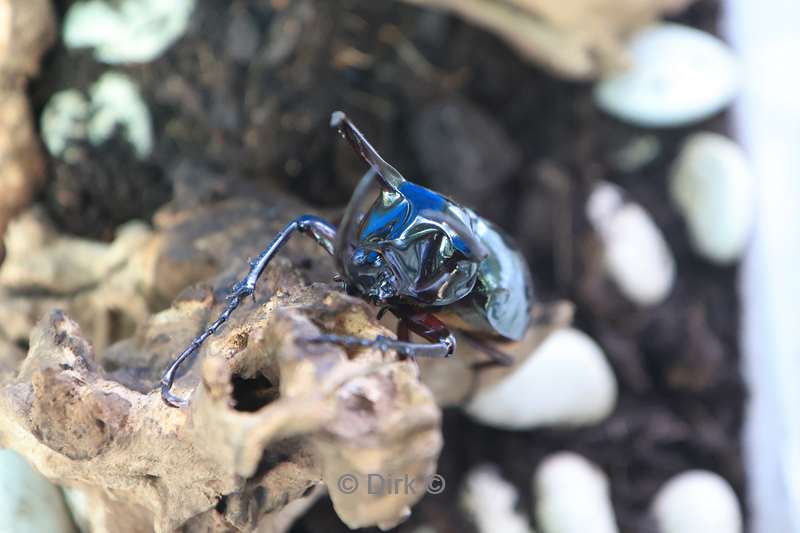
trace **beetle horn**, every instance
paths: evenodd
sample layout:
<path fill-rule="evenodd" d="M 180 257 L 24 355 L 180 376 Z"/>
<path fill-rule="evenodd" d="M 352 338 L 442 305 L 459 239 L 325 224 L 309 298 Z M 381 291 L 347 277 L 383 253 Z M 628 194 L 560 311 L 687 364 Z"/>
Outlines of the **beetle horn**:
<path fill-rule="evenodd" d="M 337 129 L 340 133 L 351 145 L 354 149 L 377 173 L 379 177 L 379 182 L 385 187 L 395 192 L 399 192 L 399 187 L 406 181 L 398 171 L 384 160 L 366 139 L 358 129 L 347 117 L 342 111 L 335 111 L 331 117 L 331 126 Z"/>

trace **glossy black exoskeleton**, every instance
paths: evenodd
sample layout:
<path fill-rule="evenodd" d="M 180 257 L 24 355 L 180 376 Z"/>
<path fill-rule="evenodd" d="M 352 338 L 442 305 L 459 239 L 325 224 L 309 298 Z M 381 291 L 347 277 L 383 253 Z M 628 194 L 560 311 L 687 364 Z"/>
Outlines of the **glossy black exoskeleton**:
<path fill-rule="evenodd" d="M 246 277 L 233 287 L 226 308 L 217 319 L 182 352 L 162 377 L 162 398 L 171 406 L 185 406 L 187 401 L 170 393 L 178 366 L 199 348 L 206 338 L 217 331 L 245 297 L 253 293 L 257 281 L 269 262 L 295 231 L 311 236 L 335 258 L 340 275 L 349 292 L 395 314 L 399 318 L 398 340 L 382 337 L 370 339 L 325 334 L 307 341 L 393 350 L 404 356 L 447 357 L 455 352 L 456 342 L 448 327 L 458 329 L 500 363 L 507 362 L 504 355 L 481 342 L 486 339 L 514 341 L 523 337 L 531 322 L 532 287 L 528 264 L 502 231 L 470 210 L 437 193 L 408 181 L 381 157 L 342 112 L 334 112 L 331 122 L 370 166 L 370 171 L 362 178 L 351 199 L 339 228 L 316 216 L 304 215 L 289 223 L 253 262 Z M 418 334 L 429 343 L 409 342 L 409 331 Z"/>

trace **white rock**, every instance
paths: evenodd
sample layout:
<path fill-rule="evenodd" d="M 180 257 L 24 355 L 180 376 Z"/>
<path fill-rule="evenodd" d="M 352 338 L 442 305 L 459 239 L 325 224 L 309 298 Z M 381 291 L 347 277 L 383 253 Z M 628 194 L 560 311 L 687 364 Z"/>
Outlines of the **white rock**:
<path fill-rule="evenodd" d="M 64 41 L 67 47 L 72 48 L 93 47 L 98 60 L 108 63 L 135 62 L 148 62 L 158 57 L 185 32 L 196 0 L 119 0 L 112 2 L 105 0 L 89 0 L 81 2 L 74 3 L 67 12 L 64 23 Z"/>
<path fill-rule="evenodd" d="M 613 155 L 613 163 L 616 168 L 627 173 L 634 172 L 649 164 L 656 159 L 661 152 L 661 144 L 658 137 L 653 134 L 647 134 L 639 136 L 633 138 Z"/>
<path fill-rule="evenodd" d="M 673 286 L 675 275 L 675 261 L 662 234 L 646 211 L 638 204 L 624 200 L 622 190 L 615 186 L 607 183 L 600 183 L 594 190 L 587 201 L 587 216 L 603 242 L 605 263 L 608 274 L 626 297 L 639 305 L 646 306 L 658 304 L 668 296 Z"/>
<path fill-rule="evenodd" d="M 708 118 L 730 104 L 739 89 L 739 64 L 729 48 L 722 42 L 710 34 L 679 24 L 658 24 L 639 31 L 630 41 L 627 48 L 632 63 L 630 69 L 608 76 L 596 85 L 594 95 L 596 104 L 610 114 L 620 119 L 645 127 L 675 127 L 685 125 Z"/>
<path fill-rule="evenodd" d="M 24 459 L 12 450 L 0 450 L 0 532 L 7 533 L 70 533 L 74 531 L 74 527 L 60 491 L 38 472 Z"/>
<path fill-rule="evenodd" d="M 528 429 L 541 426 L 575 426 L 593 424 L 605 419 L 613 410 L 617 396 L 617 383 L 612 370 L 602 350 L 589 336 L 573 328 L 564 328 L 551 334 L 539 348 L 516 370 L 494 386 L 477 394 L 466 408 L 467 414 L 487 425 L 509 429 Z"/>
<path fill-rule="evenodd" d="M 107 72 L 92 86 L 90 102 L 78 90 L 67 90 L 54 94 L 46 105 L 42 114 L 41 123 L 42 134 L 45 144 L 52 155 L 69 161 L 71 157 L 69 146 L 70 141 L 81 141 L 87 139 L 94 145 L 101 145 L 111 137 L 116 127 L 120 125 L 122 135 L 132 146 L 138 157 L 145 158 L 152 152 L 153 142 L 152 120 L 147 106 L 140 94 L 136 85 L 127 75 L 116 72 Z"/>
<path fill-rule="evenodd" d="M 716 474 L 706 471 L 696 470 L 682 473 L 669 480 L 658 492 L 652 504 L 652 512 L 661 533 L 741 533 L 743 525 L 740 508 L 736 495 L 728 482 Z"/>
<path fill-rule="evenodd" d="M 611 503 L 607 478 L 599 468 L 581 456 L 573 453 L 563 452 L 547 457 L 538 468 L 534 478 L 534 506 L 538 527 L 545 533 L 619 533 Z"/>
<path fill-rule="evenodd" d="M 513 485 L 501 477 L 496 468 L 488 465 L 484 465 L 471 470 L 467 475 L 461 497 L 461 505 L 472 518 L 479 533 L 533 533 L 527 518 L 515 510 L 518 499 L 518 492 Z"/>
<path fill-rule="evenodd" d="M 91 511 L 88 497 L 83 490 L 64 487 L 62 490 L 65 502 L 69 510 L 74 522 L 82 533 L 92 533 L 90 513 Z"/>
<path fill-rule="evenodd" d="M 62 155 L 71 141 L 78 141 L 86 138 L 86 124 L 89 114 L 89 104 L 84 96 L 77 90 L 66 90 L 54 94 L 47 103 L 42 113 L 40 124 L 44 143 L 50 153 L 54 156 L 58 157 Z"/>
<path fill-rule="evenodd" d="M 122 127 L 124 135 L 134 148 L 137 155 L 142 159 L 151 153 L 153 145 L 153 137 L 150 113 L 135 84 L 128 76 L 117 72 L 107 72 L 93 86 L 91 92 L 91 108 L 92 114 L 88 127 L 89 140 L 97 146 L 109 139 L 118 125 Z"/>
<path fill-rule="evenodd" d="M 755 182 L 743 150 L 735 143 L 724 136 L 713 133 L 697 133 L 688 138 L 682 149 L 671 174 L 670 193 L 673 201 L 684 216 L 693 245 L 700 254 L 713 261 L 723 264 L 735 261 L 742 255 L 751 234 L 755 217 Z"/>

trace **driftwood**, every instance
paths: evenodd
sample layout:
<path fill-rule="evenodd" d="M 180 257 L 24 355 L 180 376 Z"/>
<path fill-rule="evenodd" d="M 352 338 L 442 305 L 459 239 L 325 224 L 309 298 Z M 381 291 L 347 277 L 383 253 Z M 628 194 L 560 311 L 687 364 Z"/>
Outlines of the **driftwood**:
<path fill-rule="evenodd" d="M 470 22 L 493 32 L 501 37 L 523 57 L 544 67 L 556 75 L 571 79 L 593 79 L 604 73 L 624 66 L 627 60 L 624 50 L 624 42 L 636 30 L 658 19 L 661 15 L 675 13 L 686 7 L 692 0 L 403 0 L 410 3 L 448 10 Z"/>
<path fill-rule="evenodd" d="M 183 525 L 213 531 L 284 531 L 326 487 L 337 513 L 351 528 L 373 525 L 388 528 L 403 520 L 424 492 L 425 479 L 434 473 L 442 442 L 439 405 L 461 404 L 478 387 L 490 385 L 512 369 L 475 373 L 471 363 L 487 358 L 463 345 L 455 359 L 417 363 L 365 348 L 348 352 L 335 346 L 304 344 L 301 339 L 328 332 L 361 336 L 392 335 L 391 324 L 376 321 L 376 308 L 341 292 L 332 279 L 335 263 L 314 243 L 302 237 L 292 240 L 263 276 L 254 298 L 243 303 L 220 334 L 206 341 L 195 364 L 177 382 L 177 394 L 192 396 L 188 409 L 166 408 L 156 390 L 161 373 L 171 360 L 224 307 L 226 291 L 246 270 L 246 262 L 284 223 L 304 208 L 277 194 L 216 192 L 214 201 L 204 201 L 201 182 L 186 190 L 177 184 L 178 198 L 155 216 L 155 228 L 136 222 L 122 226 L 114 243 L 105 244 L 59 235 L 35 209 L 15 220 L 8 231 L 8 257 L 0 272 L 0 444 L 18 451 L 48 478 L 89 502 L 83 519 L 97 531 L 171 531 Z M 369 495 L 368 474 L 416 479 L 421 491 Z M 521 359 L 529 355 L 548 330 L 539 328 L 510 350 Z M 360 486 L 353 494 L 336 487 L 343 475 L 355 476 Z M 31 329 L 27 358 L 15 347 L 25 342 Z M 562 308 L 559 321 L 568 320 L 569 308 Z"/>
<path fill-rule="evenodd" d="M 0 236 L 2 237 L 9 220 L 30 203 L 36 190 L 45 179 L 45 167 L 40 142 L 35 132 L 26 91 L 28 79 L 37 74 L 41 57 L 54 40 L 56 29 L 50 0 L 0 0 L 0 160 L 2 167 L 0 178 Z M 0 262 L 3 256 L 2 244 L 0 242 Z"/>
<path fill-rule="evenodd" d="M 163 211 L 157 219 L 161 225 L 155 232 L 133 224 L 110 246 L 56 235 L 37 215 L 22 216 L 9 235 L 9 257 L 0 274 L 4 295 L 0 302 L 3 317 L 26 311 L 3 337 L 11 347 L 32 316 L 55 304 L 84 317 L 91 330 L 112 341 L 115 315 L 138 324 L 135 335 L 98 353 L 81 332 L 81 328 L 62 311 L 51 311 L 32 330 L 28 355 L 15 376 L 19 352 L 5 351 L 0 381 L 0 446 L 17 450 L 51 480 L 77 490 L 92 502 L 90 519 L 97 530 L 127 524 L 127 530 L 171 531 L 185 523 L 214 530 L 283 530 L 303 507 L 303 500 L 324 482 L 340 516 L 351 527 L 374 525 L 389 527 L 404 519 L 420 494 L 366 494 L 366 486 L 350 495 L 335 489 L 337 479 L 346 473 L 360 478 L 374 472 L 421 479 L 433 474 L 441 445 L 440 412 L 413 362 L 370 351 L 349 354 L 337 347 L 298 345 L 297 339 L 329 331 L 368 336 L 389 333 L 374 320 L 374 309 L 337 291 L 334 284 L 313 284 L 285 258 L 279 258 L 266 275 L 254 300 L 245 303 L 222 333 L 208 342 L 200 360 L 178 384 L 179 392 L 194 391 L 188 410 L 166 408 L 155 388 L 162 369 L 223 305 L 229 274 L 183 292 L 171 306 L 142 319 L 158 303 L 228 260 L 237 274 L 254 242 L 268 240 L 266 229 L 284 221 L 281 209 L 267 209 L 251 201 L 235 199 L 202 209 Z M 300 241 L 289 247 L 287 256 L 327 259 L 313 244 Z"/>

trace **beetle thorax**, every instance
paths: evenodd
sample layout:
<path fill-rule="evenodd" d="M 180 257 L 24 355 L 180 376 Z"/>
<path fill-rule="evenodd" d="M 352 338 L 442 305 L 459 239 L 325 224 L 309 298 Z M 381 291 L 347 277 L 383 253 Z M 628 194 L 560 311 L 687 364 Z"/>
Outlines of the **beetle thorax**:
<path fill-rule="evenodd" d="M 350 282 L 363 297 L 377 304 L 405 304 L 435 306 L 448 305 L 466 296 L 474 287 L 481 258 L 473 254 L 464 240 L 453 228 L 469 228 L 468 213 L 461 211 L 442 196 L 410 183 L 400 193 L 384 191 L 360 219 L 358 229 L 354 233 L 349 256 L 341 258 L 344 271 Z"/>

